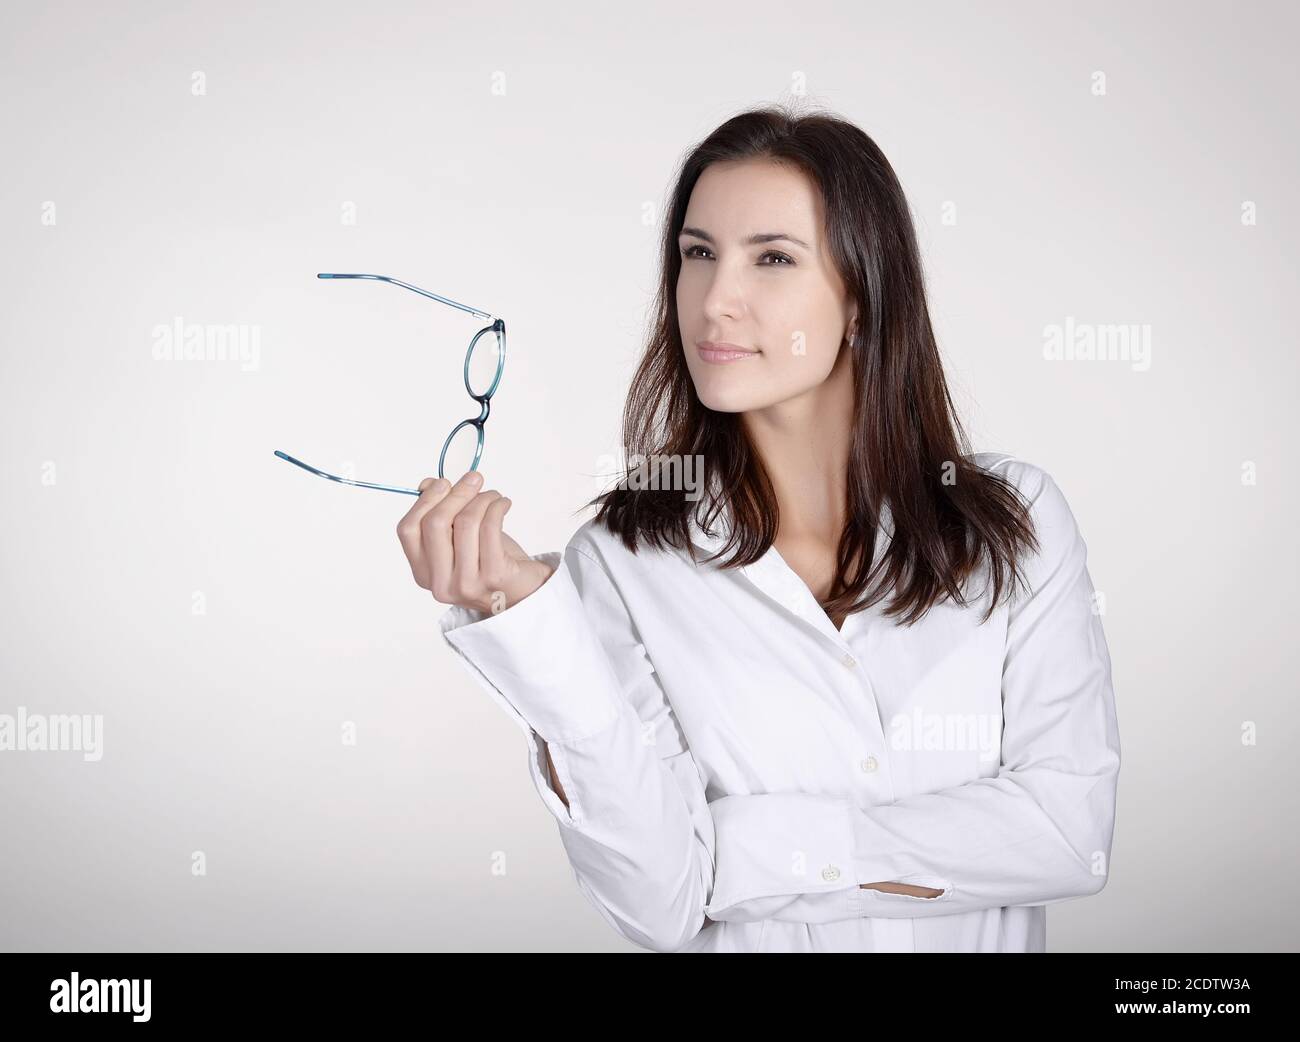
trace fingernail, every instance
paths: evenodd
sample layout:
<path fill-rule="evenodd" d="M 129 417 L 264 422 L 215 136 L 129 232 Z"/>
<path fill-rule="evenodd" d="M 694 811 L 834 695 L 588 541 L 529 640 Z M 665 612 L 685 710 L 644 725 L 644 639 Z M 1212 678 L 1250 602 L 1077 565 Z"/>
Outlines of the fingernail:
<path fill-rule="evenodd" d="M 419 483 L 417 487 L 420 492 L 425 491 L 429 486 L 433 484 L 434 479 L 430 477 L 427 477 Z"/>
<path fill-rule="evenodd" d="M 477 486 L 481 484 L 483 480 L 482 474 L 476 471 L 471 471 L 468 476 L 467 479 L 469 483 Z"/>

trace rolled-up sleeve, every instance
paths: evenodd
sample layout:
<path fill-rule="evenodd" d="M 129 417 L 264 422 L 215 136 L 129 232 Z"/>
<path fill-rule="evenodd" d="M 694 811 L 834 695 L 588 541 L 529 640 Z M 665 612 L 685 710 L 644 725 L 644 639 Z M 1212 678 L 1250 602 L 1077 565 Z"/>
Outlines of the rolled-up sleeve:
<path fill-rule="evenodd" d="M 564 552 L 536 555 L 556 570 L 533 594 L 494 616 L 453 606 L 438 620 L 445 639 L 484 690 L 520 728 L 528 741 L 530 774 L 541 799 L 560 826 L 560 836 L 580 889 L 614 930 L 641 947 L 670 952 L 687 944 L 706 924 L 704 912 L 712 888 L 714 832 L 702 778 L 623 601 L 607 572 L 592 554 L 571 542 Z M 546 768 L 547 747 L 568 807 L 551 787 Z"/>
<path fill-rule="evenodd" d="M 1009 601 L 1002 681 L 1003 720 L 1002 759 L 998 775 L 864 809 L 850 799 L 797 792 L 728 797 L 714 804 L 717 870 L 710 918 L 746 920 L 762 917 L 820 923 L 855 916 L 915 918 L 1018 905 L 1045 905 L 1098 893 L 1108 880 L 1121 750 L 1109 655 L 1086 561 L 1087 549 L 1064 495 L 1050 475 L 1035 466 L 1024 481 L 1040 549 L 1025 559 L 1026 588 Z M 941 896 L 929 898 L 859 888 L 861 883 L 896 882 L 942 890 Z"/>

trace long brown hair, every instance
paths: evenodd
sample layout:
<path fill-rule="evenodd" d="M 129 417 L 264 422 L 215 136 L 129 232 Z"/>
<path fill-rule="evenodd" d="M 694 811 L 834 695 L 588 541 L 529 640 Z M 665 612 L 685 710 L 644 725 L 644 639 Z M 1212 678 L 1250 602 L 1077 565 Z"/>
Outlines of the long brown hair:
<path fill-rule="evenodd" d="M 653 481 L 621 481 L 586 504 L 600 506 L 595 518 L 635 553 L 640 543 L 691 550 L 690 514 L 705 528 L 724 503 L 734 521 L 726 546 L 708 560 L 737 551 L 718 567 L 730 568 L 758 561 L 773 544 L 779 528 L 774 488 L 736 413 L 715 412 L 701 405 L 687 368 L 676 309 L 676 285 L 681 267 L 678 240 L 693 187 L 707 166 L 716 162 L 767 158 L 797 165 L 822 192 L 831 256 L 858 305 L 858 333 L 850 344 L 855 402 L 847 487 L 848 518 L 837 549 L 836 574 L 823 608 L 831 618 L 866 609 L 894 590 L 887 614 L 910 626 L 946 595 L 965 606 L 963 584 L 985 560 L 994 586 L 985 621 L 1001 595 L 1021 574 L 1016 558 L 1023 547 L 1038 549 L 1029 512 L 1011 482 L 968 461 L 969 443 L 953 408 L 928 311 L 920 256 L 907 200 L 895 173 L 876 143 L 857 126 L 827 112 L 801 114 L 786 105 L 745 111 L 725 121 L 685 156 L 679 171 L 663 229 L 661 274 L 655 299 L 653 331 L 633 379 L 623 413 L 623 444 L 629 458 L 700 457 L 715 470 L 706 494 L 695 503 Z M 883 505 L 894 526 L 887 550 L 873 568 Z"/>

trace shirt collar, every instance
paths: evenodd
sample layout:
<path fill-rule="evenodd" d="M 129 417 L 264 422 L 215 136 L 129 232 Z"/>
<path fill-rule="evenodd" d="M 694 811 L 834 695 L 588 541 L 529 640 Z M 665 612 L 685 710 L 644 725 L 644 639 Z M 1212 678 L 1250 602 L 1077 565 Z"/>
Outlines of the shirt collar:
<path fill-rule="evenodd" d="M 851 615 L 846 621 L 842 632 L 835 627 L 807 585 L 782 557 L 773 545 L 761 558 L 752 564 L 741 566 L 735 570 L 767 597 L 815 627 L 842 647 L 857 615 Z M 711 521 L 711 532 L 705 532 L 693 510 L 688 521 L 691 541 L 708 556 L 716 554 L 726 546 L 731 529 L 732 513 L 724 500 Z M 882 508 L 881 532 L 885 534 L 876 547 L 877 561 L 887 546 L 893 529 L 887 505 Z"/>

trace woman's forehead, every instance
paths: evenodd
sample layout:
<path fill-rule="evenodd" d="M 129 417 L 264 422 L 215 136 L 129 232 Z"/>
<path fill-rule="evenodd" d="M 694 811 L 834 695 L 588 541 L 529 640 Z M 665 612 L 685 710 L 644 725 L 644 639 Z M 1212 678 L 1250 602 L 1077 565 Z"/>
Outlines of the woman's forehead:
<path fill-rule="evenodd" d="M 821 201 L 815 186 L 803 172 L 789 165 L 766 161 L 745 161 L 713 164 L 705 170 L 695 185 L 687 210 L 685 225 L 697 227 L 724 241 L 739 242 L 755 234 L 783 232 L 814 246 L 820 229 Z"/>

